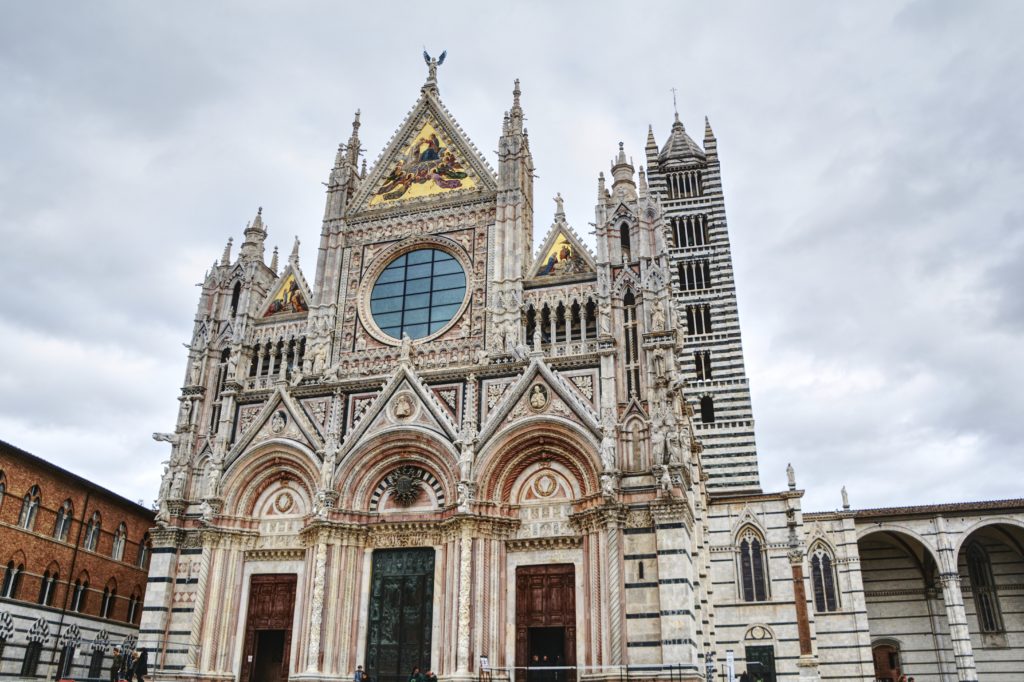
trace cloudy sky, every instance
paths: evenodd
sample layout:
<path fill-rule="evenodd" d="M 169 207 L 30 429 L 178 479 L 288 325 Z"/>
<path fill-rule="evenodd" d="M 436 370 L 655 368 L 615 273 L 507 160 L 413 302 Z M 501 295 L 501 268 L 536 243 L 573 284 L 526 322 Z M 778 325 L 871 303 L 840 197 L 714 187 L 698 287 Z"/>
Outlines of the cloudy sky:
<path fill-rule="evenodd" d="M 286 252 L 297 234 L 307 275 L 312 278 L 327 174 L 356 109 L 362 109 L 362 140 L 371 164 L 418 95 L 426 71 L 419 53 L 449 51 L 439 77 L 442 99 L 491 162 L 514 78 L 520 78 L 537 171 L 537 224 L 550 225 L 555 192 L 563 193 L 570 221 L 583 233 L 593 219 L 597 173 L 606 171 L 620 139 L 639 164 L 648 123 L 662 142 L 672 121 L 672 87 L 676 87 L 682 120 L 698 138 L 707 114 L 719 139 L 747 365 L 753 393 L 763 485 L 783 489 L 786 463 L 793 462 L 808 510 L 836 509 L 844 483 L 856 507 L 1018 497 L 1024 457 L 1024 126 L 1024 4 L 1016 2 L 885 2 L 576 3 L 504 3 L 501 9 L 431 3 L 364 3 L 355 11 L 337 3 L 187 2 L 165 3 L 5 3 L 0 11 L 0 262 L 8 281 L 0 328 L 6 354 L 0 369 L 0 437 L 135 499 L 153 500 L 167 444 L 151 442 L 151 432 L 172 430 L 198 292 L 194 284 L 262 205 L 271 240 Z"/>

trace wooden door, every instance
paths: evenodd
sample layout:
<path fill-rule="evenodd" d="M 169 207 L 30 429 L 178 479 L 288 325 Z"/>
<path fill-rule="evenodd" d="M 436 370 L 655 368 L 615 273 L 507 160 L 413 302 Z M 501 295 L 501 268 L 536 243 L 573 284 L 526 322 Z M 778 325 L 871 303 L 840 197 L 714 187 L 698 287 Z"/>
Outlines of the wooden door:
<path fill-rule="evenodd" d="M 899 651 L 895 646 L 888 644 L 875 645 L 872 649 L 876 682 L 897 682 L 900 676 L 900 662 Z"/>
<path fill-rule="evenodd" d="M 296 574 L 263 574 L 251 576 L 242 664 L 239 679 L 243 682 L 282 682 L 288 679 L 291 640 L 297 579 Z"/>
<path fill-rule="evenodd" d="M 431 666 L 430 656 L 433 607 L 434 551 L 431 547 L 413 549 L 375 550 L 373 554 L 365 668 L 368 675 L 376 682 L 406 682 L 413 667 L 420 667 L 424 674 Z"/>
<path fill-rule="evenodd" d="M 574 566 L 570 564 L 550 564 L 518 567 L 516 573 L 516 667 L 546 664 L 576 666 L 576 622 Z M 574 674 L 556 671 L 529 676 L 531 680 L 536 678 L 542 682 L 555 682 L 570 681 L 575 678 Z M 560 637 L 561 642 L 553 641 Z"/>

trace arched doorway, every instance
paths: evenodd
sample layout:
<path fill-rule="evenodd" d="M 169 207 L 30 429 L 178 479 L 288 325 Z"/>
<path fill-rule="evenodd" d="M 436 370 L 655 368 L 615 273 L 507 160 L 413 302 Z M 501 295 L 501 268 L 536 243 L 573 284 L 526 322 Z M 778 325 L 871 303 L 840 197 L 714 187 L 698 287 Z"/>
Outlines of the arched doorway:
<path fill-rule="evenodd" d="M 913 675 L 920 679 L 945 679 L 956 674 L 955 660 L 936 558 L 932 550 L 916 537 L 901 530 L 881 526 L 862 536 L 858 543 L 867 612 L 876 680 L 896 682 L 901 674 Z M 915 645 L 904 650 L 898 643 L 910 637 Z"/>
<path fill-rule="evenodd" d="M 899 644 L 892 640 L 882 640 L 872 644 L 872 654 L 874 666 L 875 682 L 897 682 L 901 673 Z"/>

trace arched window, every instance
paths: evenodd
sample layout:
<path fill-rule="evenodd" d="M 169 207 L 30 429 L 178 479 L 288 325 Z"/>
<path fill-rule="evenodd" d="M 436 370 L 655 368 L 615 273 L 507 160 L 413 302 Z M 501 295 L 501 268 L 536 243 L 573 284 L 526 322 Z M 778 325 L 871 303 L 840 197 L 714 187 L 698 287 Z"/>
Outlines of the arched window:
<path fill-rule="evenodd" d="M 230 312 L 231 316 L 235 316 L 237 313 L 241 290 L 241 282 L 237 281 L 234 286 L 231 301 L 231 305 Z"/>
<path fill-rule="evenodd" d="M 969 579 L 975 602 L 980 630 L 984 633 L 1000 633 L 1004 631 L 1004 626 L 989 557 L 987 553 L 981 545 L 975 542 L 969 545 L 967 551 L 967 564 Z"/>
<path fill-rule="evenodd" d="M 33 530 L 36 517 L 40 503 L 40 490 L 37 485 L 33 485 L 26 494 L 23 499 L 22 505 L 19 517 L 18 525 L 27 530 Z"/>
<path fill-rule="evenodd" d="M 127 538 L 127 529 L 125 523 L 121 522 L 119 525 L 114 537 L 111 556 L 115 560 L 119 561 L 123 559 L 125 546 Z"/>
<path fill-rule="evenodd" d="M 73 504 L 69 498 L 62 504 L 57 513 L 54 529 L 54 537 L 61 541 L 66 541 L 71 525 L 73 517 Z"/>
<path fill-rule="evenodd" d="M 747 527 L 738 536 L 740 588 L 742 600 L 748 602 L 763 601 L 767 600 L 767 584 L 764 560 L 764 540 L 753 528 Z"/>
<path fill-rule="evenodd" d="M 620 242 L 623 259 L 624 262 L 631 262 L 631 251 L 630 226 L 624 221 L 620 226 Z"/>
<path fill-rule="evenodd" d="M 56 564 L 52 564 L 44 573 L 41 580 L 40 591 L 38 601 L 40 605 L 52 606 L 54 595 L 59 577 L 59 569 Z"/>
<path fill-rule="evenodd" d="M 714 402 L 712 396 L 705 395 L 700 400 L 701 423 L 706 424 L 710 424 L 715 422 Z"/>
<path fill-rule="evenodd" d="M 7 563 L 2 586 L 0 590 L 0 597 L 16 599 L 21 578 L 24 571 L 24 564 L 19 562 L 17 565 L 13 559 Z"/>
<path fill-rule="evenodd" d="M 132 623 L 136 623 L 137 620 L 141 613 L 141 599 L 137 589 L 134 589 L 129 599 L 126 622 Z"/>
<path fill-rule="evenodd" d="M 112 580 L 104 587 L 99 616 L 102 618 L 108 618 L 112 617 L 113 608 L 116 597 L 116 583 Z"/>
<path fill-rule="evenodd" d="M 89 583 L 88 576 L 83 574 L 79 579 L 75 581 L 70 610 L 80 613 L 84 612 L 87 600 L 87 595 L 89 588 Z"/>
<path fill-rule="evenodd" d="M 710 357 L 710 351 L 694 351 L 694 358 L 696 378 L 699 380 L 708 380 L 712 379 L 712 369 Z"/>
<path fill-rule="evenodd" d="M 42 642 L 38 641 L 30 641 L 26 647 L 21 670 L 21 677 L 26 678 L 36 676 L 38 666 L 42 651 Z"/>
<path fill-rule="evenodd" d="M 813 588 L 815 611 L 820 613 L 838 611 L 838 598 L 836 584 L 834 558 L 824 544 L 818 543 L 812 549 L 810 554 L 811 574 Z"/>
<path fill-rule="evenodd" d="M 151 549 L 151 540 L 148 531 L 143 537 L 139 544 L 136 560 L 136 566 L 143 568 L 145 568 Z"/>
<path fill-rule="evenodd" d="M 87 524 L 85 536 L 83 545 L 85 549 L 92 551 L 96 551 L 98 544 L 101 531 L 101 517 L 99 512 L 95 511 Z"/>

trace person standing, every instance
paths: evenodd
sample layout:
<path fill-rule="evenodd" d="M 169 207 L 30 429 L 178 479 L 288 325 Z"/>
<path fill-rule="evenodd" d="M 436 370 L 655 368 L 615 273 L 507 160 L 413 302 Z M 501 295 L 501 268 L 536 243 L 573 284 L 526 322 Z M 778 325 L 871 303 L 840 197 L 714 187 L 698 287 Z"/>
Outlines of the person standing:
<path fill-rule="evenodd" d="M 362 665 L 357 665 L 354 674 L 353 678 L 354 682 L 364 682 L 365 674 Z"/>
<path fill-rule="evenodd" d="M 136 652 L 136 656 L 137 656 L 134 669 L 135 675 L 136 682 L 145 682 L 144 677 L 148 675 L 148 651 L 144 648 Z"/>
<path fill-rule="evenodd" d="M 113 657 L 110 670 L 110 682 L 117 682 L 120 678 L 120 673 L 123 663 L 123 658 L 119 647 L 114 647 L 113 652 Z"/>

